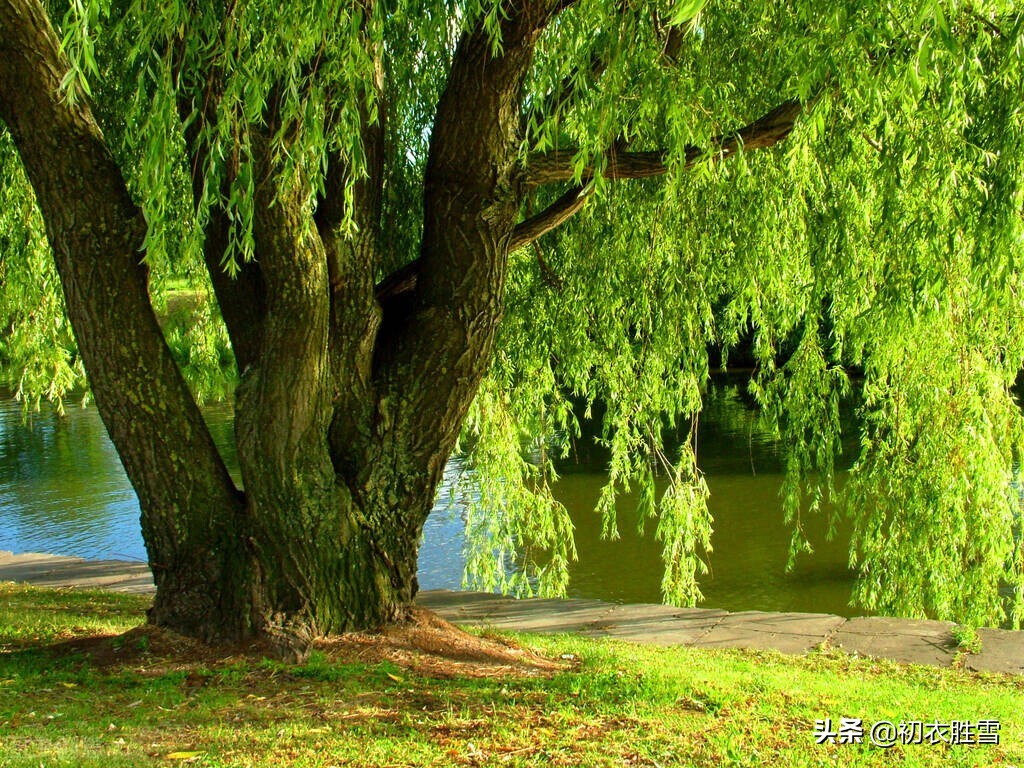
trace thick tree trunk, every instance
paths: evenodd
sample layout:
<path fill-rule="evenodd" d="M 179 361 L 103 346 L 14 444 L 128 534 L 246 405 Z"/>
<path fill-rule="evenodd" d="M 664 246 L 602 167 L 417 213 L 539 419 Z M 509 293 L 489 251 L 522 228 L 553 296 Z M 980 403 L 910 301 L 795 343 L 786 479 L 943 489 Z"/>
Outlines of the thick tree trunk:
<path fill-rule="evenodd" d="M 391 510 L 367 509 L 359 506 L 341 489 L 299 497 L 292 484 L 264 481 L 263 489 L 274 486 L 291 500 L 292 507 L 252 505 L 253 516 L 260 520 L 254 530 L 255 552 L 254 617 L 257 633 L 273 641 L 281 655 L 301 659 L 313 638 L 322 635 L 381 626 L 403 620 L 417 591 L 416 572 L 420 527 L 379 526 L 378 520 L 395 518 Z M 425 520 L 431 502 L 424 503 L 414 516 Z"/>
<path fill-rule="evenodd" d="M 242 585 L 248 580 L 244 538 L 235 534 L 244 524 L 244 507 L 199 412 L 168 350 L 149 302 L 146 269 L 140 260 L 145 223 L 105 145 L 103 135 L 83 100 L 71 106 L 60 94 L 60 80 L 68 68 L 43 8 L 34 0 L 0 0 L 0 117 L 10 130 L 36 195 L 61 280 L 68 314 L 100 414 L 141 502 L 143 533 L 158 591 L 151 619 L 205 637 L 235 636 L 247 630 L 248 617 Z"/>
<path fill-rule="evenodd" d="M 39 0 L 0 0 L 0 118 L 11 131 L 42 210 L 74 330 L 101 415 L 140 499 L 143 534 L 158 589 L 150 621 L 207 640 L 269 636 L 284 654 L 301 656 L 318 634 L 375 626 L 402 618 L 417 592 L 416 569 L 420 535 L 465 414 L 487 369 L 502 308 L 506 253 L 518 209 L 515 158 L 521 90 L 536 35 L 559 5 L 543 0 L 521 3 L 503 23 L 504 56 L 494 56 L 490 36 L 481 29 L 462 38 L 434 126 L 424 203 L 426 214 L 418 287 L 401 316 L 388 318 L 374 291 L 383 171 L 382 128 L 366 119 L 364 137 L 372 177 L 356 186 L 360 236 L 346 240 L 336 229 L 342 213 L 337 199 L 324 201 L 313 228 L 299 193 L 279 189 L 270 129 L 251 129 L 257 182 L 253 234 L 258 259 L 244 266 L 244 280 L 232 284 L 215 271 L 228 229 L 222 210 L 211 213 L 206 257 L 241 370 L 236 400 L 236 441 L 245 490 L 236 489 L 164 341 L 149 301 L 146 270 L 141 263 L 144 223 L 83 97 L 72 105 L 60 95 L 59 83 L 69 68 Z M 331 184 L 345 176 L 332 158 Z"/>

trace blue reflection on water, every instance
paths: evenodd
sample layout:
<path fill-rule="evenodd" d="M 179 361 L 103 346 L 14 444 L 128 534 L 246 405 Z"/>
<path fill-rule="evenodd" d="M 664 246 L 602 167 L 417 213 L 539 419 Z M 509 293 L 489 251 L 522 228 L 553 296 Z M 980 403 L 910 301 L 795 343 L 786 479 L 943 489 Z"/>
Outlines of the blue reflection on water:
<path fill-rule="evenodd" d="M 87 558 L 148 561 L 141 535 L 138 501 L 95 408 L 69 404 L 63 418 L 47 405 L 24 421 L 20 403 L 8 398 L 0 399 L 0 549 L 16 552 L 42 552 Z M 442 489 L 439 504 L 426 523 L 419 563 L 420 588 L 459 588 L 463 569 L 463 525 L 456 510 L 448 510 L 448 493 Z M 229 466 L 234 470 L 238 464 L 233 452 L 231 408 L 221 403 L 203 409 L 212 433 Z M 449 485 L 461 468 L 456 459 L 446 467 L 445 484 Z"/>

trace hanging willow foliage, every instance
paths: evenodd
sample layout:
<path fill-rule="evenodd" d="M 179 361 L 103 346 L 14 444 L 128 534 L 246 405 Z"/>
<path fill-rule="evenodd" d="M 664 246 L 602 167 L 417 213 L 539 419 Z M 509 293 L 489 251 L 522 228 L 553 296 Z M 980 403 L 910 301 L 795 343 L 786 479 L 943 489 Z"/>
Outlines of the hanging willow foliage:
<path fill-rule="evenodd" d="M 539 31 L 522 96 L 517 168 L 525 192 L 508 259 L 503 315 L 492 365 L 465 423 L 462 443 L 476 472 L 468 516 L 474 584 L 546 593 L 563 593 L 574 549 L 569 515 L 553 496 L 554 462 L 580 434 L 582 414 L 599 411 L 611 475 L 598 507 L 610 536 L 618 529 L 617 500 L 628 487 L 641 488 L 640 518 L 652 520 L 664 550 L 666 599 L 696 602 L 713 525 L 692 440 L 670 452 L 662 436 L 697 419 L 709 375 L 708 349 L 729 350 L 748 339 L 757 365 L 750 388 L 786 451 L 783 508 L 794 530 L 793 554 L 807 548 L 800 516 L 817 513 L 830 493 L 841 435 L 840 408 L 860 380 L 860 452 L 839 497 L 855 529 L 850 561 L 860 575 L 855 599 L 869 609 L 982 623 L 1024 618 L 1024 556 L 1019 478 L 1024 422 L 1012 389 L 1024 362 L 1024 17 L 1012 2 L 929 0 L 906 2 L 582 0 L 552 4 L 553 19 Z M 435 111 L 463 32 L 482 27 L 496 57 L 504 54 L 503 21 L 516 10 L 496 0 L 319 0 L 303 4 L 265 0 L 75 0 L 49 7 L 72 65 L 63 84 L 66 99 L 89 99 L 146 220 L 145 259 L 155 277 L 201 273 L 203 239 L 212 211 L 225 211 L 231 227 L 221 266 L 232 275 L 256 257 L 253 229 L 259 136 L 268 130 L 280 197 L 298 198 L 310 232 L 330 184 L 329 157 L 344 167 L 342 232 L 359 234 L 352 200 L 359 182 L 381 175 L 383 223 L 375 281 L 415 262 L 423 234 L 424 178 Z M 7 136 L 0 133 L 0 315 L 3 365 L 27 397 L 57 396 L 82 380 L 27 183 Z M 385 160 L 379 170 L 367 156 L 365 125 L 385 126 Z M 219 334 L 215 311 L 204 333 Z"/>

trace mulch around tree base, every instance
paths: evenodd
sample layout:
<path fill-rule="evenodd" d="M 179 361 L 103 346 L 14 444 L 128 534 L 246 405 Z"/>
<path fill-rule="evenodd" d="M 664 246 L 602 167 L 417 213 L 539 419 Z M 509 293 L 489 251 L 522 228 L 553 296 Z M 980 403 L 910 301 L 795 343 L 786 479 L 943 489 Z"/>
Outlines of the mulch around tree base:
<path fill-rule="evenodd" d="M 546 676 L 572 668 L 572 660 L 550 659 L 517 645 L 513 641 L 473 635 L 446 621 L 427 609 L 414 608 L 405 622 L 383 628 L 375 632 L 356 632 L 320 638 L 314 641 L 312 649 L 321 652 L 331 662 L 369 664 L 387 662 L 415 673 L 434 678 Z M 156 626 L 144 625 L 119 635 L 100 635 L 80 637 L 50 646 L 47 650 L 57 657 L 80 657 L 92 667 L 142 666 L 152 672 L 188 669 L 203 665 L 215 666 L 278 656 L 265 642 L 250 642 L 225 646 L 209 645 Z"/>

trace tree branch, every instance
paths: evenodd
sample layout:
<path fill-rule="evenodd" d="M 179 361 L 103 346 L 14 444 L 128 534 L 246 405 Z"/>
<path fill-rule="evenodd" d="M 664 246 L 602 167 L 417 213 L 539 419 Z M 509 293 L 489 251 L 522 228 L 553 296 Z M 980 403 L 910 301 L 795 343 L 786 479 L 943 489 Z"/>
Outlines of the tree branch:
<path fill-rule="evenodd" d="M 418 257 L 392 273 L 375 286 L 375 292 L 376 298 L 381 304 L 385 304 L 399 296 L 414 291 L 416 284 L 421 261 Z"/>
<path fill-rule="evenodd" d="M 661 14 L 655 11 L 652 16 L 655 33 L 664 40 L 661 55 L 661 62 L 663 66 L 673 67 L 678 65 L 687 28 L 683 25 L 671 25 L 666 23 Z"/>
<path fill-rule="evenodd" d="M 507 252 L 512 253 L 520 248 L 533 242 L 543 235 L 559 226 L 581 209 L 593 190 L 593 186 L 589 184 L 572 187 L 544 210 L 520 223 L 514 228 Z"/>
<path fill-rule="evenodd" d="M 670 66 L 674 66 L 678 64 L 684 38 L 684 28 L 678 25 L 674 25 L 669 27 L 666 33 L 662 56 L 664 62 Z"/>
<path fill-rule="evenodd" d="M 741 148 L 750 150 L 770 147 L 782 140 L 791 132 L 796 119 L 804 108 L 800 101 L 792 100 L 783 103 L 760 118 L 737 131 L 712 139 L 710 148 L 687 147 L 684 155 L 682 168 L 689 168 L 705 160 L 723 159 L 734 154 Z M 669 169 L 669 153 L 665 150 L 640 152 L 615 152 L 614 159 L 603 172 L 604 177 L 610 179 L 640 179 L 664 175 Z M 533 156 L 528 163 L 521 179 L 528 187 L 571 180 L 577 175 L 574 164 L 575 150 L 562 150 Z M 592 165 L 583 169 L 583 178 L 589 178 L 595 173 Z"/>
<path fill-rule="evenodd" d="M 330 422 L 332 389 L 328 374 L 329 301 L 327 260 L 320 237 L 309 232 L 300 191 L 277 187 L 280 169 L 275 158 L 270 129 L 251 131 L 255 179 L 253 237 L 265 286 L 266 312 L 254 367 L 242 375 L 236 394 L 236 434 L 240 466 L 247 489 L 258 499 L 291 497 L 303 483 L 315 483 L 334 471 L 323 438 Z M 295 485 L 277 488 L 266 496 L 267 484 L 278 481 L 274 473 L 263 473 L 263 467 L 297 466 Z M 274 429 L 274 423 L 288 423 L 288 430 Z"/>
<path fill-rule="evenodd" d="M 211 206 L 204 229 L 203 252 L 204 262 L 231 344 L 238 372 L 242 373 L 256 361 L 266 308 L 265 285 L 259 264 L 253 261 L 239 264 L 237 274 L 233 277 L 224 269 L 224 256 L 228 247 L 231 226 L 223 207 Z M 215 120 L 223 82 L 223 72 L 218 64 L 205 73 L 207 86 L 201 107 L 180 93 L 177 103 L 178 116 L 184 128 L 186 147 L 191 153 L 189 164 L 194 208 L 198 212 L 202 204 L 206 181 L 207 149 L 202 140 L 203 132 L 209 122 Z M 225 24 L 230 19 L 234 8 L 232 3 L 225 17 Z M 231 179 L 225 179 L 222 192 L 226 192 Z M 181 66 L 181 54 L 179 50 L 175 66 Z"/>
<path fill-rule="evenodd" d="M 714 150 L 703 150 L 693 147 L 685 151 L 683 168 L 687 169 L 704 160 L 721 159 L 732 155 L 741 147 L 748 150 L 770 147 L 785 138 L 792 129 L 795 120 L 802 110 L 802 104 L 789 100 L 741 130 L 713 140 Z M 583 183 L 572 187 L 547 208 L 516 226 L 509 244 L 509 252 L 513 252 L 561 225 L 581 209 L 592 188 L 588 183 L 592 175 L 592 169 L 585 169 Z M 666 151 L 640 152 L 624 152 L 614 149 L 604 176 L 610 179 L 638 179 L 654 177 L 665 174 L 669 168 Z M 542 156 L 527 172 L 527 183 L 537 185 L 571 178 L 573 174 L 571 163 L 572 152 L 558 152 Z"/>
<path fill-rule="evenodd" d="M 769 147 L 785 139 L 804 106 L 796 101 L 788 101 L 739 131 L 713 140 L 714 150 L 691 148 L 686 151 L 683 168 L 687 169 L 704 160 L 719 159 L 731 156 L 742 146 L 746 151 Z M 509 240 L 508 253 L 513 252 L 533 242 L 562 224 L 582 209 L 593 189 L 589 184 L 592 169 L 585 169 L 583 182 L 572 187 L 545 209 L 516 225 Z M 615 150 L 604 173 L 606 179 L 641 179 L 663 175 L 669 170 L 666 151 L 628 152 Z M 572 152 L 558 152 L 540 156 L 540 161 L 527 172 L 526 182 L 533 186 L 572 178 Z M 392 302 L 415 289 L 422 260 L 416 259 L 381 281 L 376 288 L 377 298 L 382 302 Z"/>
<path fill-rule="evenodd" d="M 203 253 L 205 266 L 213 287 L 215 296 L 230 339 L 238 372 L 242 373 L 256 361 L 266 310 L 265 284 L 259 264 L 253 260 L 240 264 L 236 275 L 232 276 L 224 268 L 223 259 L 228 243 L 230 223 L 225 213 L 219 209 L 210 210 L 208 221 L 204 231 Z"/>
<path fill-rule="evenodd" d="M 358 492 L 353 480 L 359 466 L 364 463 L 365 440 L 372 415 L 371 381 L 373 354 L 382 318 L 382 309 L 376 298 L 374 280 L 381 257 L 381 223 L 386 156 L 387 107 L 385 97 L 385 72 L 382 46 L 374 49 L 374 76 L 370 93 L 359 93 L 360 135 L 365 158 L 364 176 L 354 176 L 352 167 L 335 152 L 330 152 L 324 194 L 314 217 L 326 252 L 330 290 L 329 363 L 333 389 L 333 413 L 329 436 L 331 456 L 337 474 L 347 482 L 351 490 Z M 348 213 L 352 216 L 355 232 L 343 232 L 342 226 Z M 351 183 L 351 210 L 346 210 L 345 189 Z M 366 104 L 371 98 L 377 107 L 374 116 Z"/>
<path fill-rule="evenodd" d="M 463 419 L 487 369 L 502 310 L 508 239 L 515 225 L 521 199 L 516 178 L 523 85 L 532 62 L 534 46 L 544 26 L 570 3 L 547 0 L 523 0 L 507 4 L 507 15 L 501 22 L 501 50 L 496 52 L 482 23 L 461 36 L 434 118 L 424 178 L 424 225 L 415 290 L 396 312 L 386 311 L 376 345 L 373 372 L 377 404 L 373 427 L 379 437 L 374 446 L 402 441 L 403 467 L 409 478 L 402 487 L 388 489 L 388 479 L 376 475 L 384 460 L 369 455 L 359 485 L 375 495 L 387 491 L 394 497 L 384 508 L 401 508 L 406 497 L 410 500 L 409 516 L 419 532 L 421 510 L 412 505 L 418 486 L 431 486 L 440 480 L 446 456 L 454 446 Z"/>
<path fill-rule="evenodd" d="M 508 254 L 532 243 L 545 234 L 561 225 L 581 209 L 594 189 L 588 185 L 580 185 L 573 187 L 542 211 L 518 224 L 514 229 L 508 247 Z M 385 306 L 399 301 L 401 296 L 411 293 L 415 289 L 422 262 L 416 259 L 392 273 L 376 285 L 375 292 L 378 301 Z"/>

